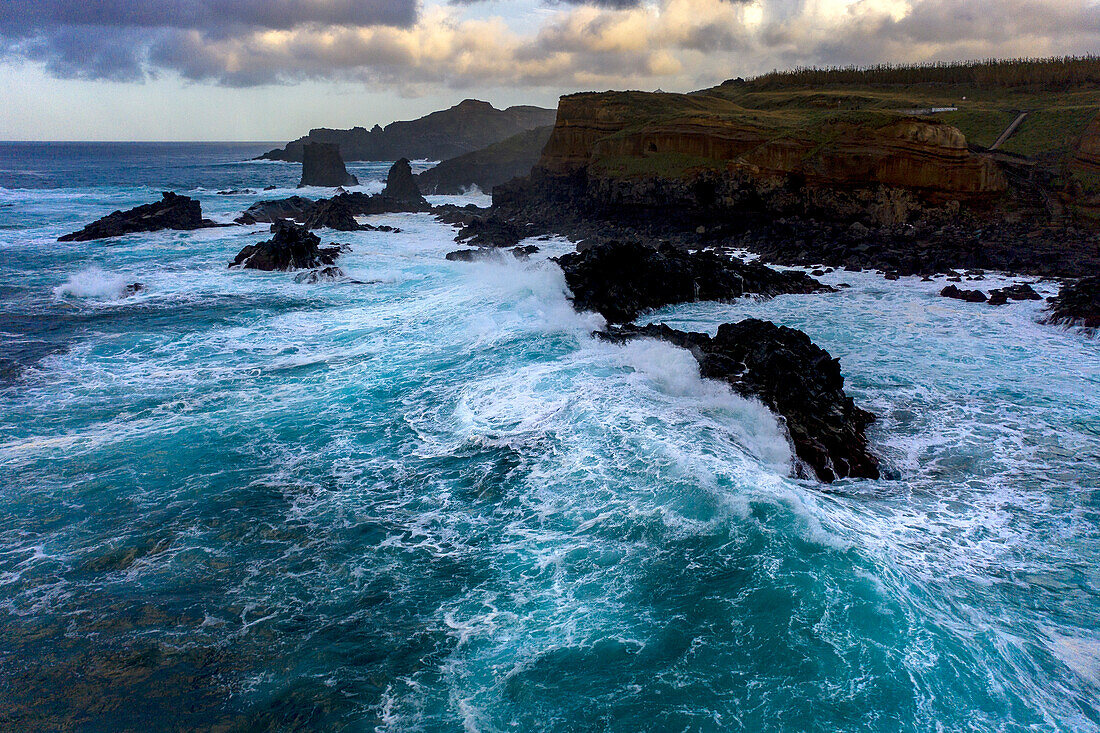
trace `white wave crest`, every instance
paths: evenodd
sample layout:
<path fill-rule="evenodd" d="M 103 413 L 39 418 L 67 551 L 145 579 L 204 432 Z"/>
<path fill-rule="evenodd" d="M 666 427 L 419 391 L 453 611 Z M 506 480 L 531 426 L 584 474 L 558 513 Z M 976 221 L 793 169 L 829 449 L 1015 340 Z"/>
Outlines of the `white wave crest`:
<path fill-rule="evenodd" d="M 59 298 L 74 298 L 101 301 L 115 301 L 133 294 L 127 290 L 136 283 L 132 277 L 117 273 L 112 273 L 96 268 L 90 268 L 73 274 L 62 284 L 53 289 L 54 295 Z"/>

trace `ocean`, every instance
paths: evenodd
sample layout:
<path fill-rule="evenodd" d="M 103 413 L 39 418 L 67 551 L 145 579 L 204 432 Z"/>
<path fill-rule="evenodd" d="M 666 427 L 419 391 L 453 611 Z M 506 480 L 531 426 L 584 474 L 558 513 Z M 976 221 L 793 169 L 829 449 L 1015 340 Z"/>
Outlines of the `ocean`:
<path fill-rule="evenodd" d="M 870 433 L 887 477 L 825 484 L 790 478 L 790 448 L 773 414 L 699 374 L 690 354 L 656 341 L 614 346 L 590 337 L 601 317 L 573 311 L 561 272 L 549 259 L 572 248 L 564 239 L 546 239 L 530 261 L 447 262 L 455 231 L 424 213 L 373 217 L 402 232 L 320 232 L 324 241 L 351 244 L 339 265 L 359 283 L 297 284 L 292 274 L 228 270 L 236 251 L 270 236 L 264 225 L 131 235 L 99 242 L 57 243 L 58 236 L 172 190 L 200 199 L 206 216 L 226 223 L 256 200 L 327 191 L 295 188 L 299 165 L 248 160 L 272 144 L 0 144 L 0 730 L 703 731 L 1100 731 L 1100 338 L 1035 323 L 1042 302 L 990 307 L 939 298 L 940 283 L 837 271 L 821 279 L 852 286 L 837 293 L 676 306 L 643 319 L 701 332 L 753 315 L 800 329 L 841 361 L 849 394 L 880 417 Z M 367 192 L 380 190 L 388 163 L 349 164 Z M 478 192 L 430 201 L 489 204 Z"/>

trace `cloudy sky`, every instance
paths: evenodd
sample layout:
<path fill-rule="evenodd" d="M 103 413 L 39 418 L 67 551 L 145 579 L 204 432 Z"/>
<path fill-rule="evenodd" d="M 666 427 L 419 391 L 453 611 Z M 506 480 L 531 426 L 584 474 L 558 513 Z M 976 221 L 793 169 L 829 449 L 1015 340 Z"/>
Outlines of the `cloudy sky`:
<path fill-rule="evenodd" d="M 621 88 L 686 91 L 713 85 L 729 78 L 799 65 L 1075 54 L 1100 51 L 1100 0 L 0 0 L 0 139 L 285 140 L 316 126 L 346 127 L 415 117 L 473 96 L 501 106 L 523 102 L 553 106 L 558 95 L 579 90 Z"/>

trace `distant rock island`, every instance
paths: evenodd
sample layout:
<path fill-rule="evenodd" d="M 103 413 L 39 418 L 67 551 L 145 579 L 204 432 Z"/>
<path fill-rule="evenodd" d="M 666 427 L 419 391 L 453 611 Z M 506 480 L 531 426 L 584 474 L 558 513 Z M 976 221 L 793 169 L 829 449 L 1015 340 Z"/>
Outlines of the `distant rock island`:
<path fill-rule="evenodd" d="M 435 112 L 415 120 L 394 122 L 383 128 L 377 125 L 371 130 L 361 127 L 344 130 L 322 128 L 311 130 L 308 135 L 291 142 L 284 147 L 264 153 L 259 159 L 302 162 L 306 143 L 334 143 L 345 161 L 363 160 L 392 161 L 403 157 L 413 159 L 445 160 L 478 150 L 523 132 L 555 123 L 555 110 L 529 106 L 514 106 L 500 111 L 487 102 L 468 99 L 450 108 Z"/>
<path fill-rule="evenodd" d="M 488 194 L 495 186 L 508 182 L 514 178 L 528 175 L 539 159 L 553 129 L 552 124 L 525 131 L 479 150 L 473 151 L 442 162 L 417 176 L 420 189 L 427 194 L 459 194 L 473 186 Z"/>

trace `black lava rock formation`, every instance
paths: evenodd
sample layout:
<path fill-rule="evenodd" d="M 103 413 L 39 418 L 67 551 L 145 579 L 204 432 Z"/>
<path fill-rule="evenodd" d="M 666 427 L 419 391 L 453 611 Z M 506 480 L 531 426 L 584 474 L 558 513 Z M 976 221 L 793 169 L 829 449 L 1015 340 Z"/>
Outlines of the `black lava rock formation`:
<path fill-rule="evenodd" d="M 273 239 L 244 247 L 235 258 L 230 267 L 240 266 L 244 268 L 268 271 L 287 271 L 297 269 L 313 269 L 333 264 L 341 251 L 340 247 L 320 248 L 320 238 L 303 227 L 287 221 L 279 221 L 272 225 Z"/>
<path fill-rule="evenodd" d="M 879 461 L 869 448 L 865 430 L 876 419 L 873 414 L 857 407 L 844 390 L 844 382 L 839 363 L 801 331 L 756 319 L 747 319 L 735 324 L 722 324 L 713 338 L 706 334 L 679 331 L 664 325 L 612 327 L 599 335 L 613 343 L 642 338 L 660 339 L 689 350 L 699 363 L 701 376 L 726 382 L 740 395 L 758 399 L 780 416 L 800 461 L 811 468 L 820 481 L 829 483 L 841 478 L 880 478 Z M 810 477 L 800 470 L 800 477 Z"/>
<path fill-rule="evenodd" d="M 300 196 L 293 196 L 285 199 L 259 201 L 248 208 L 234 221 L 239 224 L 250 225 L 260 223 L 266 223 L 270 224 L 282 219 L 299 219 L 305 216 L 312 208 L 315 202 Z"/>
<path fill-rule="evenodd" d="M 949 285 L 940 291 L 940 296 L 974 303 L 984 303 L 987 299 L 985 293 L 979 290 L 969 290 L 961 289 L 954 285 Z"/>
<path fill-rule="evenodd" d="M 201 206 L 197 200 L 170 192 L 163 192 L 161 201 L 144 205 L 125 211 L 116 211 L 86 226 L 82 230 L 62 236 L 57 240 L 63 242 L 96 240 L 138 232 L 152 232 L 166 229 L 179 230 L 192 230 L 220 225 L 202 217 Z"/>
<path fill-rule="evenodd" d="M 1080 326 L 1090 329 L 1100 329 L 1100 274 L 1069 283 L 1063 284 L 1058 295 L 1052 299 L 1044 322 L 1057 325 Z"/>
<path fill-rule="evenodd" d="M 1011 300 L 1015 301 L 1032 300 L 1041 300 L 1042 298 L 1031 286 L 1025 283 L 1020 283 L 1005 287 L 991 290 L 988 303 L 994 306 L 1007 304 Z"/>
<path fill-rule="evenodd" d="M 622 323 L 631 321 L 644 311 L 672 304 L 705 300 L 728 301 L 747 295 L 770 297 L 782 294 L 829 292 L 834 290 L 802 272 L 781 272 L 757 263 L 749 263 L 708 252 L 691 253 L 668 244 L 655 249 L 633 242 L 604 242 L 580 252 L 563 255 L 557 261 L 573 294 L 574 305 L 580 310 L 593 310 L 602 314 L 609 322 Z"/>

